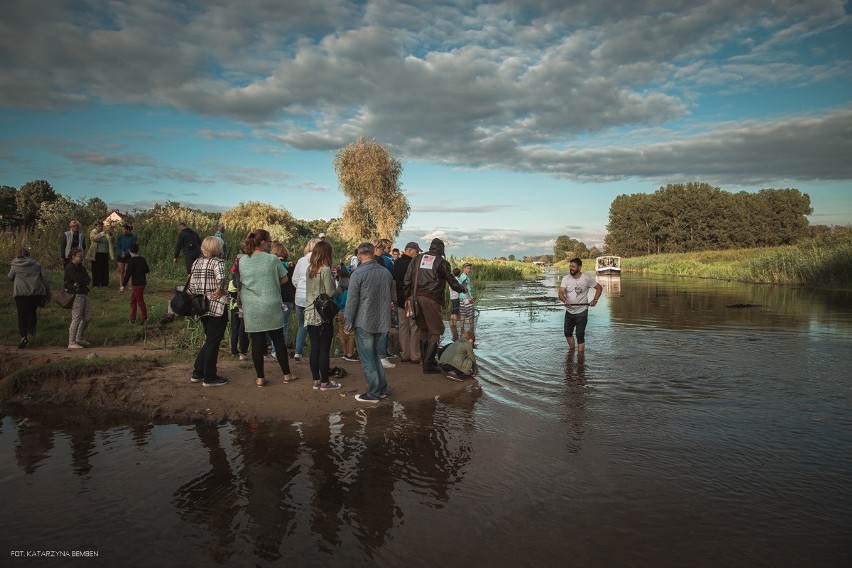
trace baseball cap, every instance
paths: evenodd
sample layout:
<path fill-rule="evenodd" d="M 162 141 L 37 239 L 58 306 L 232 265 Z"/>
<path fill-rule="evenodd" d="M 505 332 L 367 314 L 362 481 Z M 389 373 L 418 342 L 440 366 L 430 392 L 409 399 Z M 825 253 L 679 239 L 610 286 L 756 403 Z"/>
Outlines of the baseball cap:
<path fill-rule="evenodd" d="M 463 262 L 462 268 L 470 267 L 472 266 L 471 263 L 467 262 L 465 262 L 464 264 Z"/>
<path fill-rule="evenodd" d="M 419 252 L 422 252 L 417 242 L 409 242 L 405 245 L 405 249 L 413 248 Z"/>
<path fill-rule="evenodd" d="M 324 239 L 326 238 L 326 234 L 324 232 L 320 232 L 318 236 L 319 239 Z"/>

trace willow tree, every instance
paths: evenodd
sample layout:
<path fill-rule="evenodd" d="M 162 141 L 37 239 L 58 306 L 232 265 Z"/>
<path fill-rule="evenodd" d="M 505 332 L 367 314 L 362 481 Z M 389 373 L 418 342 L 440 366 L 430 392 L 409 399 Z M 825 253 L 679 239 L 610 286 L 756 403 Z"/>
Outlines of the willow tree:
<path fill-rule="evenodd" d="M 340 236 L 352 243 L 379 238 L 395 239 L 410 212 L 410 206 L 400 188 L 400 178 L 402 166 L 399 160 L 378 142 L 360 137 L 335 153 L 334 166 L 341 187 L 348 200 L 343 209 L 340 225 Z"/>

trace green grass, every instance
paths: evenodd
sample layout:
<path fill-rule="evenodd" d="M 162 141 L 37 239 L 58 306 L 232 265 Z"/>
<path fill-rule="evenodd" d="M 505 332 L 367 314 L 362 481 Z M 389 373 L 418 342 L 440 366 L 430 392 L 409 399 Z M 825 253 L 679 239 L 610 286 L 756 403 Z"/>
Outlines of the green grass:
<path fill-rule="evenodd" d="M 852 289 L 852 238 L 814 239 L 798 245 L 768 248 L 744 249 L 675 254 L 654 255 L 622 259 L 622 267 L 625 271 L 733 280 L 748 282 L 793 285 L 808 285 L 838 289 Z"/>

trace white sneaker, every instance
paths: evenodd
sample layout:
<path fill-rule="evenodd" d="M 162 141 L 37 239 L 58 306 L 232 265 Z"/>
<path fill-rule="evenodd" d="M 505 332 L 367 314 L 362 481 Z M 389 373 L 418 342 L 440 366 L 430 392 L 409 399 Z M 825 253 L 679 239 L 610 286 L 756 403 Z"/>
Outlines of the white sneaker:
<path fill-rule="evenodd" d="M 296 355 L 295 353 L 293 357 L 295 361 L 301 361 L 302 359 L 302 355 L 297 353 Z"/>
<path fill-rule="evenodd" d="M 332 390 L 336 390 L 341 388 L 341 384 L 338 383 L 330 379 L 327 383 L 323 383 L 319 386 L 321 391 Z"/>
<path fill-rule="evenodd" d="M 240 362 L 241 361 L 245 361 L 249 359 L 249 357 L 245 354 L 239 354 L 238 358 Z"/>
<path fill-rule="evenodd" d="M 387 369 L 391 369 L 396 367 L 396 365 L 395 364 L 390 362 L 387 358 L 382 358 L 381 361 L 383 367 Z"/>
<path fill-rule="evenodd" d="M 71 343 L 69 344 L 68 345 L 68 349 L 82 349 L 83 347 L 83 346 L 76 343 Z"/>

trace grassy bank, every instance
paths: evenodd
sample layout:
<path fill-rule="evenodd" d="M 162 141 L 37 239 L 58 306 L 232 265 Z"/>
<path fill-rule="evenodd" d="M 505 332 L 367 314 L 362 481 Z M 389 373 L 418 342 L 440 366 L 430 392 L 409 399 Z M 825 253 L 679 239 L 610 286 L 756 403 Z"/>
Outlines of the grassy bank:
<path fill-rule="evenodd" d="M 813 239 L 799 245 L 769 248 L 746 249 L 692 253 L 655 255 L 622 259 L 622 268 L 626 271 L 734 280 L 748 282 L 793 285 L 808 285 L 838 289 L 852 289 L 852 238 L 835 238 Z"/>

